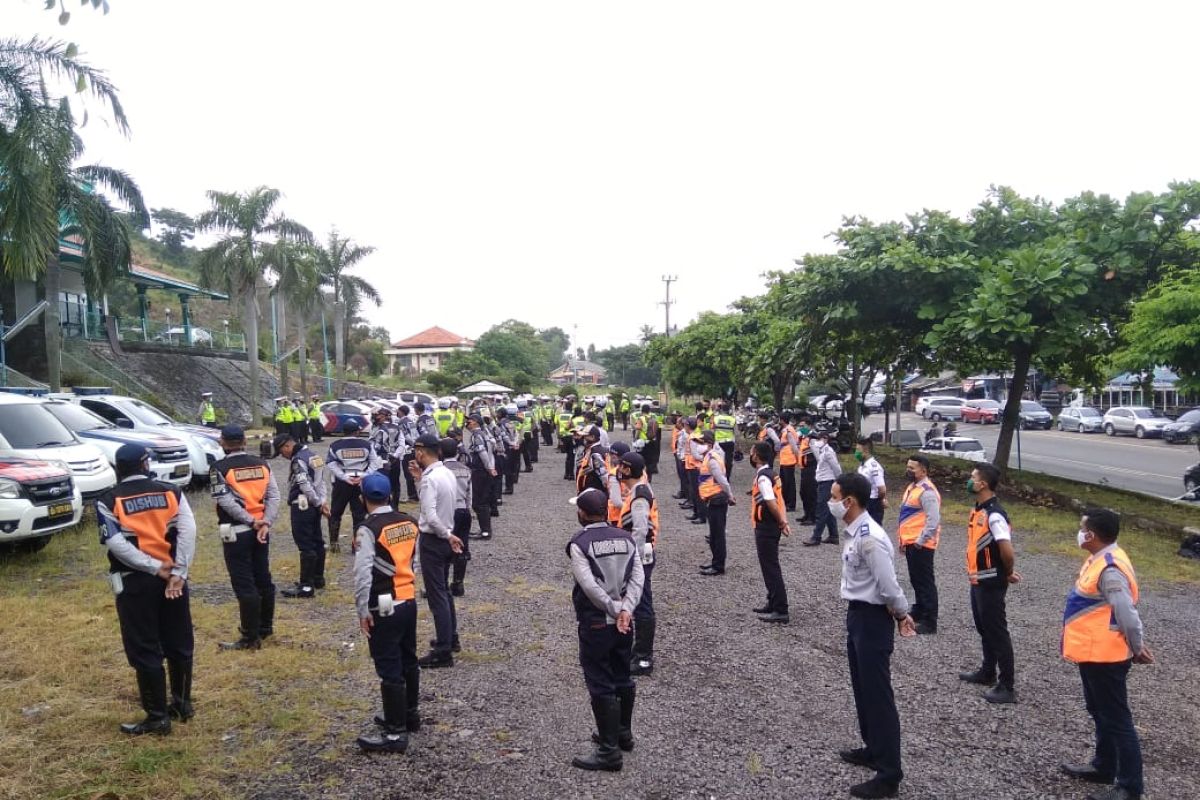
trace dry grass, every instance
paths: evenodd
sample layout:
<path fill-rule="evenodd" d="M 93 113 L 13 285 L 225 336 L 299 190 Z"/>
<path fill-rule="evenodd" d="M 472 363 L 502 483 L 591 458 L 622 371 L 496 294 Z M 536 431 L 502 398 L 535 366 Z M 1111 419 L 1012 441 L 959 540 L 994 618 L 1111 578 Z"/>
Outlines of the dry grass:
<path fill-rule="evenodd" d="M 112 595 L 105 578 L 106 563 L 91 520 L 76 529 L 57 535 L 42 553 L 11 556 L 0 562 L 0 628 L 4 644 L 0 652 L 0 798 L 96 798 L 111 793 L 120 799 L 171 796 L 204 798 L 231 797 L 231 780 L 237 773 L 287 770 L 287 754 L 299 742 L 327 738 L 330 702 L 346 707 L 355 703 L 328 691 L 329 680 L 363 667 L 361 655 L 343 650 L 317 627 L 300 619 L 300 608 L 279 603 L 276 640 L 257 653 L 217 653 L 216 641 L 231 638 L 236 630 L 236 606 L 230 601 L 191 600 L 196 634 L 194 701 L 198 715 L 188 725 L 176 724 L 170 737 L 129 738 L 119 733 L 117 723 L 141 718 L 133 672 L 124 659 Z M 228 585 L 210 504 L 201 496 L 194 499 L 201 537 L 191 582 L 198 588 Z M 330 599 L 349 607 L 349 597 Z M 369 697 L 358 710 L 367 714 Z"/>

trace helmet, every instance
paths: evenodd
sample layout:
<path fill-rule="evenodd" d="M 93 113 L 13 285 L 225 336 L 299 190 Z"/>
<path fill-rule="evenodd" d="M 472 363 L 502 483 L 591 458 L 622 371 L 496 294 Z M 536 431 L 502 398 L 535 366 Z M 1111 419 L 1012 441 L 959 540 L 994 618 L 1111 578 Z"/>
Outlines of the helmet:
<path fill-rule="evenodd" d="M 437 400 L 437 405 L 439 409 L 444 410 L 449 409 L 451 404 L 450 398 L 446 397 L 442 397 Z"/>
<path fill-rule="evenodd" d="M 602 408 L 606 406 L 609 398 L 601 396 L 602 397 L 597 397 L 595 401 L 596 405 Z"/>
<path fill-rule="evenodd" d="M 518 411 L 518 404 L 506 404 L 505 409 L 508 415 L 515 415 Z"/>
<path fill-rule="evenodd" d="M 517 399 L 515 404 L 515 408 L 520 409 L 525 409 L 529 403 L 524 399 Z"/>

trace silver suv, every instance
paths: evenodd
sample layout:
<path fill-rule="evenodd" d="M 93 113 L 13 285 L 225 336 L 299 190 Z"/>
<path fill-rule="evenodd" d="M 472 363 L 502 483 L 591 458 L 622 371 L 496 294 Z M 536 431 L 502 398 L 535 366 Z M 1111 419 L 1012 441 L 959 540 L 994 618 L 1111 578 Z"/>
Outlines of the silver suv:
<path fill-rule="evenodd" d="M 1161 436 L 1164 427 L 1172 422 L 1157 410 L 1145 407 L 1130 406 L 1126 407 L 1113 407 L 1106 412 L 1103 419 L 1103 429 L 1107 435 L 1114 436 L 1118 434 L 1133 435 L 1140 439 L 1150 436 Z"/>

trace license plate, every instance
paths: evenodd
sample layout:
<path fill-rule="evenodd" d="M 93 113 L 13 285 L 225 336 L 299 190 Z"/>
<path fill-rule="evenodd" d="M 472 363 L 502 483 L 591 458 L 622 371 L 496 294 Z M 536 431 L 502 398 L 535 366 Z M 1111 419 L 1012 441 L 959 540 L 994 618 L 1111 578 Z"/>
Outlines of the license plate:
<path fill-rule="evenodd" d="M 177 478 L 187 475 L 190 469 L 190 465 L 182 465 L 175 467 L 172 473 L 172 477 Z"/>
<path fill-rule="evenodd" d="M 51 505 L 48 509 L 48 516 L 54 518 L 72 515 L 74 510 L 72 503 L 67 502 L 65 503 L 59 503 Z"/>

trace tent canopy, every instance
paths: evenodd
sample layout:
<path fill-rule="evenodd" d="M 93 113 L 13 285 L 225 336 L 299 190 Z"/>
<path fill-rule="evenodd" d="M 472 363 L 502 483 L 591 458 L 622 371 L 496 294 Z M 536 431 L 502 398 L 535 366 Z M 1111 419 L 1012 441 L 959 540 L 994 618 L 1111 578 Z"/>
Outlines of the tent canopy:
<path fill-rule="evenodd" d="M 488 380 L 482 380 L 461 388 L 455 394 L 500 394 L 511 393 L 513 389 Z"/>

